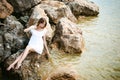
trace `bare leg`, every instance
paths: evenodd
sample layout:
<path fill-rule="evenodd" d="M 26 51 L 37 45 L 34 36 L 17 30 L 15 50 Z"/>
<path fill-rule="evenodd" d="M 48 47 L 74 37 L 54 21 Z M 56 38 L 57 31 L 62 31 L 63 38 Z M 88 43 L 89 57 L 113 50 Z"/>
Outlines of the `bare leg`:
<path fill-rule="evenodd" d="M 21 53 L 16 59 L 7 69 L 7 70 L 11 70 L 9 69 L 14 68 L 14 65 L 18 62 L 21 57 L 22 57 L 23 53 Z"/>
<path fill-rule="evenodd" d="M 21 65 L 22 61 L 26 58 L 29 52 L 29 50 L 33 49 L 32 48 L 28 46 L 27 46 L 21 58 L 18 60 L 16 68 L 17 70 Z"/>

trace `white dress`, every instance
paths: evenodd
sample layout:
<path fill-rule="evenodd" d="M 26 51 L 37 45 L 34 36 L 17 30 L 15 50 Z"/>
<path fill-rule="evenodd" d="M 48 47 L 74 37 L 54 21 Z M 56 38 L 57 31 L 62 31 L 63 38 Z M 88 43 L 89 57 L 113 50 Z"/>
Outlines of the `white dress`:
<path fill-rule="evenodd" d="M 33 25 L 31 30 L 30 31 L 32 35 L 31 36 L 30 40 L 28 44 L 28 46 L 32 47 L 37 53 L 42 54 L 44 46 L 43 42 L 43 38 L 42 37 L 46 34 L 47 30 L 46 28 L 43 29 L 39 31 L 35 30 L 35 27 L 37 26 Z"/>

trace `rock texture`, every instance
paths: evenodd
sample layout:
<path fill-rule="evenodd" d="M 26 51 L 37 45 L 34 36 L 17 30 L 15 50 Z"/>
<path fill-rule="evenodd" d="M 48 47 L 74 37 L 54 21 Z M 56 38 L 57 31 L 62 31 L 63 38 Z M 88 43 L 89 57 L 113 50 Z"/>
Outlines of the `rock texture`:
<path fill-rule="evenodd" d="M 65 66 L 61 68 L 60 66 L 58 69 L 55 70 L 55 72 L 51 72 L 51 73 L 46 80 L 78 80 L 78 73 L 76 72 L 77 71 L 71 68 L 70 67 L 68 68 L 68 67 L 65 67 Z M 69 68 L 70 68 L 70 69 Z"/>
<path fill-rule="evenodd" d="M 73 13 L 76 17 L 79 17 L 80 15 L 91 16 L 97 16 L 99 13 L 99 7 L 93 2 L 86 0 L 74 0 L 68 1 L 70 0 L 64 0 L 64 1 L 71 9 Z"/>
<path fill-rule="evenodd" d="M 69 19 L 73 22 L 77 22 L 77 20 L 73 14 L 72 13 L 69 7 L 62 2 L 56 1 L 43 1 L 42 3 L 41 1 L 40 7 L 45 10 L 46 13 L 50 19 L 50 22 L 52 22 L 56 24 L 56 22 L 57 24 L 59 20 L 63 17 L 67 17 Z"/>
<path fill-rule="evenodd" d="M 14 11 L 17 12 L 25 11 L 25 10 L 29 9 L 38 4 L 42 1 L 40 0 L 8 0 L 8 3 L 9 1 L 14 8 Z"/>
<path fill-rule="evenodd" d="M 3 54 L 2 58 L 4 59 L 12 54 L 18 50 L 24 48 L 26 39 L 25 34 L 23 31 L 23 27 L 24 28 L 22 24 L 19 22 L 17 20 L 14 16 L 10 16 L 6 18 L 4 23 L 7 25 L 3 27 L 1 27 L 1 38 L 0 36 L 1 42 L 0 40 L 1 53 L 0 54 Z M 4 43 L 4 48 L 3 46 Z"/>
<path fill-rule="evenodd" d="M 17 80 L 17 79 L 22 80 L 40 80 L 41 78 L 41 77 L 37 75 L 39 74 L 38 71 L 40 67 L 41 62 L 46 60 L 47 59 L 43 56 L 45 55 L 40 55 L 36 53 L 30 53 L 27 57 L 23 62 L 21 66 L 18 70 L 12 69 L 10 69 L 12 70 L 8 72 L 5 74 L 9 76 L 6 77 L 14 78 L 15 76 L 19 76 L 15 79 Z M 9 65 L 18 57 L 23 50 L 19 50 L 16 54 L 11 55 L 6 61 L 4 65 L 5 68 L 9 67 L 7 66 Z M 10 79 L 13 80 L 14 80 L 14 79 Z"/>
<path fill-rule="evenodd" d="M 0 18 L 4 19 L 5 18 L 10 15 L 13 11 L 13 7 L 5 0 L 0 0 Z"/>
<path fill-rule="evenodd" d="M 4 49 L 3 42 L 3 38 L 4 37 L 0 36 L 0 61 L 1 63 L 4 53 Z"/>
<path fill-rule="evenodd" d="M 60 19 L 60 20 L 56 27 L 55 35 L 53 39 L 53 43 L 56 44 L 57 44 L 58 48 L 59 48 L 65 51 L 65 52 L 72 53 L 81 53 L 82 51 L 83 45 L 84 47 L 83 43 L 82 32 L 75 23 L 73 23 L 69 20 L 67 18 L 64 18 Z"/>
<path fill-rule="evenodd" d="M 30 53 L 27 57 L 23 62 L 21 67 L 19 67 L 21 68 L 17 70 L 13 69 L 10 71 L 6 73 L 7 77 L 9 77 L 9 79 L 12 78 L 11 80 L 15 80 L 14 79 L 13 77 L 17 76 L 17 80 L 41 80 L 41 77 L 39 74 L 39 70 L 41 65 L 43 61 L 49 62 L 45 57 L 45 55 L 44 54 L 40 55 L 35 53 Z M 63 66 L 60 66 L 53 71 L 51 72 L 50 73 L 47 77 L 46 79 L 42 79 L 43 80 L 78 80 L 79 76 L 78 78 L 78 74 L 76 70 L 72 67 L 68 65 L 65 66 L 65 64 L 63 68 Z M 22 50 L 19 50 L 17 53 L 12 55 L 7 59 L 5 64 L 3 65 L 6 67 L 12 63 L 19 54 L 20 56 L 20 54 Z"/>

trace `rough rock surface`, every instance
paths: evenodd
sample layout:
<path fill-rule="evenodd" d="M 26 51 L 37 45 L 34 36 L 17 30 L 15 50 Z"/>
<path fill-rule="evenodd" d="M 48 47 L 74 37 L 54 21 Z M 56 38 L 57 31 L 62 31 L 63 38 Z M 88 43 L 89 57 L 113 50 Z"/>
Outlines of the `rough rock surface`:
<path fill-rule="evenodd" d="M 41 79 L 39 75 L 38 77 L 38 73 L 37 73 L 40 67 L 41 62 L 46 60 L 46 57 L 45 59 L 44 54 L 42 55 L 40 55 L 36 53 L 30 53 L 23 62 L 20 68 L 18 69 L 12 69 L 5 74 L 9 76 L 6 77 L 13 78 L 10 80 L 13 80 L 14 77 L 17 76 L 17 79 L 15 80 L 19 79 L 17 80 L 40 80 Z M 18 57 L 23 50 L 19 50 L 16 54 L 11 55 L 6 61 L 4 65 L 5 68 L 9 67 L 7 66 L 9 65 Z"/>
<path fill-rule="evenodd" d="M 67 5 L 70 7 L 73 13 L 77 18 L 81 15 L 90 16 L 97 16 L 99 13 L 99 7 L 93 2 L 86 0 L 69 0 L 71 1 L 67 0 L 64 0 L 64 1 L 66 4 Z"/>
<path fill-rule="evenodd" d="M 55 70 L 55 72 L 51 72 L 51 73 L 46 80 L 78 80 L 78 74 L 75 69 L 69 67 L 69 68 L 65 66 L 61 68 L 60 66 L 58 69 Z M 70 68 L 70 69 L 69 68 Z"/>
<path fill-rule="evenodd" d="M 65 51 L 65 52 L 72 53 L 81 53 L 82 52 L 82 48 L 84 47 L 83 43 L 82 32 L 80 28 L 78 28 L 78 26 L 74 23 L 73 23 L 69 20 L 67 18 L 64 18 L 60 19 L 60 20 L 56 28 L 55 35 L 53 39 L 53 43 L 58 45 L 57 46 L 57 47 Z"/>
<path fill-rule="evenodd" d="M 10 15 L 13 11 L 13 7 L 5 0 L 0 0 L 0 18 L 4 19 L 5 18 Z"/>
<path fill-rule="evenodd" d="M 42 1 L 40 0 L 8 0 L 8 3 L 9 1 L 14 8 L 14 11 L 17 12 L 25 11 L 25 10 L 29 9 L 38 4 Z"/>
<path fill-rule="evenodd" d="M 4 54 L 2 56 L 3 60 L 10 55 L 14 53 L 20 49 L 24 48 L 26 43 L 25 43 L 27 39 L 24 32 L 23 33 L 23 28 L 24 28 L 22 24 L 19 22 L 17 20 L 14 16 L 9 16 L 5 19 L 4 23 L 7 25 L 5 26 L 0 27 L 1 31 L 0 35 L 1 34 L 0 40 L 1 38 L 0 45 L 1 49 L 1 53 L 0 54 Z M 3 45 L 4 43 L 4 47 Z"/>
<path fill-rule="evenodd" d="M 77 22 L 77 19 L 75 17 L 72 13 L 69 7 L 70 6 L 65 5 L 63 2 L 55 1 L 43 1 L 42 3 L 41 1 L 40 7 L 43 8 L 50 19 L 50 22 L 57 23 L 58 23 L 58 22 L 62 17 L 66 17 L 73 22 Z"/>

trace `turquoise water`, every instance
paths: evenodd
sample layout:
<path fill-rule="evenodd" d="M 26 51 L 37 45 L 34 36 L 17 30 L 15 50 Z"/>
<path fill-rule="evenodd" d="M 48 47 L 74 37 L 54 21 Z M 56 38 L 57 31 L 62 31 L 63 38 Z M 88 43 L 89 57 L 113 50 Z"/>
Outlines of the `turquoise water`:
<path fill-rule="evenodd" d="M 120 14 L 119 16 L 120 10 L 120 0 L 91 0 L 94 2 L 100 7 L 100 15 L 99 13 L 98 17 L 88 17 L 84 19 L 80 20 L 79 25 L 83 32 L 83 36 L 85 41 L 85 48 L 84 52 L 80 55 L 73 55 L 63 54 L 59 54 L 60 52 L 54 50 L 50 52 L 53 54 L 51 55 L 52 57 L 53 64 L 47 62 L 41 63 L 44 64 L 40 66 L 39 75 L 43 77 L 41 78 L 44 80 L 50 73 L 54 72 L 56 68 L 66 66 L 74 68 L 78 73 L 80 77 L 78 80 L 120 80 Z"/>

